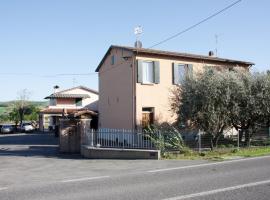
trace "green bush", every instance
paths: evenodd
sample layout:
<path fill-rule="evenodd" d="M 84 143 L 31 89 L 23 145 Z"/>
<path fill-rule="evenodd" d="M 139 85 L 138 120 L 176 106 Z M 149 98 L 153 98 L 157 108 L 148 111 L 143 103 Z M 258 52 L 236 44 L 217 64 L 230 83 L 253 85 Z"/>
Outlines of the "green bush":
<path fill-rule="evenodd" d="M 226 148 L 226 145 L 222 144 L 222 145 L 217 146 L 220 148 Z"/>
<path fill-rule="evenodd" d="M 148 128 L 144 130 L 147 137 L 151 138 L 150 139 L 161 152 L 162 155 L 165 155 L 165 152 L 174 151 L 181 153 L 189 153 L 190 151 L 185 145 L 183 139 L 179 130 L 173 126 L 167 123 L 163 123 L 165 124 L 149 126 Z"/>
<path fill-rule="evenodd" d="M 240 151 L 238 150 L 240 149 L 236 148 L 232 150 L 231 153 L 236 153 Z"/>

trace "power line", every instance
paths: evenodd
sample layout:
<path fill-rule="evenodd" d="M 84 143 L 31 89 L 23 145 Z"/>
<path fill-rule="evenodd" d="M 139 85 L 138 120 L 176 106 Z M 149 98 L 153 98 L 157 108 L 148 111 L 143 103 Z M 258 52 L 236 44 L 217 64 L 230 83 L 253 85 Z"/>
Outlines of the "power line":
<path fill-rule="evenodd" d="M 192 29 L 206 21 L 207 21 L 221 13 L 227 10 L 237 4 L 241 2 L 243 0 L 238 0 L 222 9 L 218 11 L 204 19 L 193 25 L 174 35 L 153 45 L 150 47 L 148 48 L 152 48 L 168 41 Z M 101 72 L 100 70 L 99 73 L 100 74 L 101 74 L 111 70 L 118 67 L 124 63 L 126 61 L 123 61 L 119 63 L 118 64 L 113 66 L 110 68 L 106 69 Z"/>
<path fill-rule="evenodd" d="M 159 45 L 164 43 L 194 28 L 205 22 L 218 15 L 229 9 L 242 1 L 243 0 L 238 0 L 233 3 L 218 11 L 204 19 L 189 27 L 167 38 L 149 47 L 150 48 L 152 48 Z M 70 73 L 57 74 L 45 75 L 40 75 L 29 73 L 0 73 L 0 77 L 2 75 L 23 75 L 38 76 L 48 78 L 52 77 L 67 76 L 84 76 L 95 75 L 99 74 L 94 72 L 92 73 Z M 126 61 L 123 61 L 118 64 L 114 66 L 99 73 L 103 73 L 109 71 L 114 68 L 118 67 L 124 63 Z"/>
<path fill-rule="evenodd" d="M 67 76 L 86 76 L 97 75 L 97 73 L 95 72 L 91 73 L 64 73 L 60 74 L 48 75 L 42 75 L 42 77 L 52 77 Z"/>
<path fill-rule="evenodd" d="M 8 76 L 6 75 L 15 76 L 35 76 L 48 78 L 53 77 L 69 76 L 86 76 L 97 75 L 97 73 L 70 73 L 54 74 L 42 74 L 26 73 L 0 73 L 0 77 L 1 75 Z"/>
<path fill-rule="evenodd" d="M 164 43 L 172 39 L 177 37 L 182 34 L 198 26 L 203 23 L 220 14 L 234 6 L 242 1 L 243 0 L 238 0 L 222 9 L 207 17 L 193 25 L 167 38 L 149 47 L 150 48 L 152 48 L 159 45 Z"/>

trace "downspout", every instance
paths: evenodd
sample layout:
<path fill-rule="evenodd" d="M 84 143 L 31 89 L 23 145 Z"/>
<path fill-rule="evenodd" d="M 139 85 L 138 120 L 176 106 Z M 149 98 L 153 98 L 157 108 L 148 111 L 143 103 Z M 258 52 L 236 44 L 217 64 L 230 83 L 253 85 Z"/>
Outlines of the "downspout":
<path fill-rule="evenodd" d="M 133 53 L 133 61 L 132 66 L 133 64 L 132 73 L 132 112 L 133 110 L 132 117 L 132 123 L 133 129 L 137 129 L 136 124 L 136 76 L 135 78 L 136 74 L 136 54 Z"/>

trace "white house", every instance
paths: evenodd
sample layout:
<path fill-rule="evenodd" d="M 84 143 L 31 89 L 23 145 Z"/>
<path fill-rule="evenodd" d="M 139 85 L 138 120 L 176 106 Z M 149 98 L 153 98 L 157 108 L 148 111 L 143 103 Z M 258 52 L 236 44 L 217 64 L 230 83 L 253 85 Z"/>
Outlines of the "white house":
<path fill-rule="evenodd" d="M 49 106 L 42 110 L 41 110 L 39 119 L 40 123 L 40 130 L 44 130 L 44 128 L 53 128 L 54 126 L 59 124 L 59 118 L 64 114 L 70 114 L 82 110 L 88 110 L 98 112 L 98 102 L 99 96 L 98 92 L 92 89 L 82 86 L 80 86 L 60 91 L 58 86 L 56 85 L 54 93 L 44 98 L 49 100 Z"/>

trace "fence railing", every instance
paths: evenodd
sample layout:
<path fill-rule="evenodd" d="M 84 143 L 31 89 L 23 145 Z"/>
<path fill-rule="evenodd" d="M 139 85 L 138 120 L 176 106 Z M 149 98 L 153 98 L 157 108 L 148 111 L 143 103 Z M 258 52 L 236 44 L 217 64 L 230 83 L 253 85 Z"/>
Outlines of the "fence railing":
<path fill-rule="evenodd" d="M 226 133 L 220 136 L 217 141 L 214 141 L 212 136 L 199 131 L 198 133 L 190 134 L 184 134 L 182 135 L 185 145 L 191 148 L 196 150 L 201 151 L 201 149 L 209 149 L 213 146 L 215 148 L 233 148 L 250 147 L 257 147 L 270 146 L 270 134 L 266 131 L 260 132 L 250 135 L 250 138 L 249 145 L 247 146 L 245 135 L 240 136 L 239 131 L 236 131 L 232 134 L 230 134 Z"/>
<path fill-rule="evenodd" d="M 158 139 L 163 139 L 164 144 L 169 136 L 166 132 L 151 132 L 151 135 L 142 132 L 137 130 L 113 129 L 107 129 L 91 130 L 89 129 L 83 134 L 82 139 L 82 144 L 91 146 L 95 147 L 112 148 L 135 149 L 157 149 L 157 142 L 156 145 L 153 138 Z M 239 136 L 239 132 L 235 132 L 232 134 L 225 134 L 214 144 L 211 136 L 199 131 L 195 133 L 191 134 L 181 134 L 183 141 L 184 145 L 190 148 L 200 151 L 209 149 L 213 146 L 217 148 L 238 148 L 245 147 L 245 138 Z M 254 135 L 253 135 L 250 141 L 250 146 L 270 146 L 270 134 L 266 133 L 259 133 Z M 178 149 L 171 146 L 165 146 L 163 147 L 167 150 L 173 150 Z"/>
<path fill-rule="evenodd" d="M 82 144 L 91 146 L 96 147 L 110 148 L 141 149 L 156 149 L 154 143 L 148 135 L 138 131 L 121 129 L 100 129 L 98 130 L 89 130 L 85 133 L 84 134 L 82 140 Z"/>

